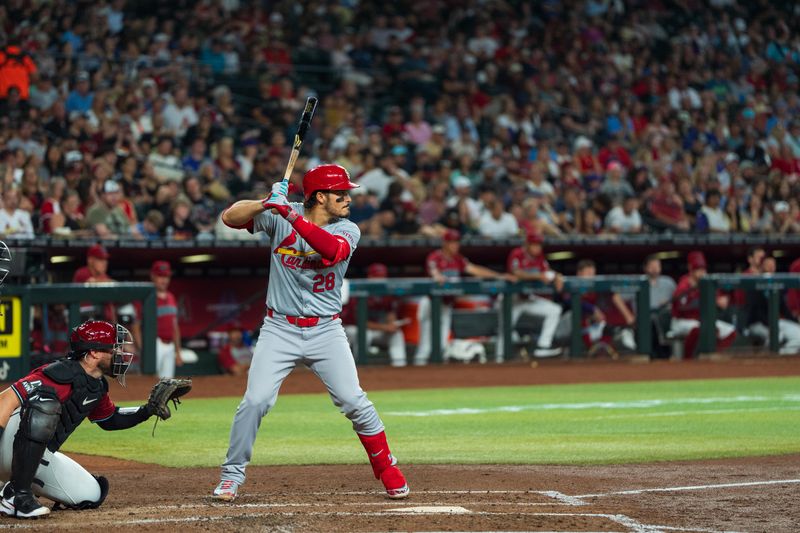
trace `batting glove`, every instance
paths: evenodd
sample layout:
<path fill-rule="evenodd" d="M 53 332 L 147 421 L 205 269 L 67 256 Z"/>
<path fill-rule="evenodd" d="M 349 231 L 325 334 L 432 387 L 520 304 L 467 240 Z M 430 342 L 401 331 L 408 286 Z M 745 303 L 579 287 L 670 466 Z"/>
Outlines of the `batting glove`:
<path fill-rule="evenodd" d="M 273 194 L 261 202 L 265 209 L 269 210 L 273 209 L 279 213 L 283 218 L 292 223 L 300 216 L 289 204 L 285 195 L 277 195 Z"/>
<path fill-rule="evenodd" d="M 268 197 L 267 201 L 272 202 L 279 196 L 288 197 L 288 182 L 281 180 L 272 185 L 271 192 L 270 196 Z"/>

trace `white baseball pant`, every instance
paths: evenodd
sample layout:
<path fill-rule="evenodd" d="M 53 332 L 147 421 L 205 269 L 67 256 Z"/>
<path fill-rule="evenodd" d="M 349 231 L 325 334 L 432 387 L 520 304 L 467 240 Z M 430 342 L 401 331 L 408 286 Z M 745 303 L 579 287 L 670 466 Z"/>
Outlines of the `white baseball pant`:
<path fill-rule="evenodd" d="M 99 482 L 77 462 L 58 451 L 53 453 L 46 449 L 40 465 L 37 469 L 32 487 L 34 494 L 68 505 L 77 505 L 86 501 L 97 502 L 100 498 L 101 492 Z M 13 451 L 13 441 L 20 424 L 20 409 L 17 409 L 11 416 L 0 440 L 0 479 L 5 481 L 10 480 Z M 37 481 L 42 481 L 41 487 Z"/>
<path fill-rule="evenodd" d="M 512 327 L 512 340 L 517 341 L 520 337 L 516 331 L 516 325 L 520 317 L 524 314 L 543 317 L 542 328 L 538 336 L 537 345 L 538 348 L 550 348 L 562 314 L 562 307 L 550 300 L 537 296 L 533 296 L 528 300 L 515 300 L 512 306 L 512 315 L 511 319 Z M 497 350 L 498 354 L 503 354 L 503 337 L 501 328 L 498 334 Z"/>
<path fill-rule="evenodd" d="M 700 327 L 700 320 L 692 319 L 677 318 L 673 317 L 671 320 L 671 324 L 670 331 L 673 335 L 681 337 L 688 335 L 694 328 Z M 718 339 L 723 339 L 735 332 L 735 326 L 729 323 L 720 320 L 716 320 L 716 331 Z"/>
<path fill-rule="evenodd" d="M 163 342 L 160 338 L 156 338 L 156 369 L 157 373 L 160 378 L 173 378 L 175 375 L 175 369 L 176 365 L 175 360 L 175 346 L 174 342 Z"/>
<path fill-rule="evenodd" d="M 781 346 L 779 350 L 779 354 L 784 355 L 788 355 L 800 353 L 800 324 L 790 320 L 780 318 L 778 323 L 779 329 L 779 343 Z M 750 326 L 749 331 L 756 335 L 763 337 L 765 341 L 769 339 L 769 330 L 767 326 L 762 323 L 757 323 Z"/>
<path fill-rule="evenodd" d="M 420 299 L 417 311 L 417 318 L 419 326 L 419 340 L 416 352 L 414 358 L 414 365 L 421 366 L 427 364 L 430 358 L 432 347 L 431 316 L 431 299 L 425 296 Z M 441 342 L 440 346 L 443 351 L 448 344 L 452 322 L 452 306 L 448 304 L 442 303 L 441 308 L 441 319 L 440 326 Z"/>

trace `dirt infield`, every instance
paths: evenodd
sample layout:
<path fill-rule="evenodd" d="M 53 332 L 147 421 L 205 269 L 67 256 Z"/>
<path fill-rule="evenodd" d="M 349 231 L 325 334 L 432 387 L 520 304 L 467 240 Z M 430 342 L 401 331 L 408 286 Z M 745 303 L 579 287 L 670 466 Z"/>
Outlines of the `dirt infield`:
<path fill-rule="evenodd" d="M 218 478 L 218 468 L 175 469 L 89 456 L 74 457 L 91 471 L 105 474 L 111 482 L 111 494 L 101 509 L 81 512 L 59 511 L 44 521 L 19 523 L 8 519 L 0 520 L 0 529 L 17 526 L 43 531 L 84 531 L 110 527 L 126 531 L 343 531 L 622 531 L 652 533 L 659 531 L 721 531 L 794 532 L 800 530 L 800 455 L 790 456 L 612 466 L 403 465 L 413 491 L 409 499 L 397 502 L 386 499 L 368 466 L 251 467 L 241 497 L 232 504 L 214 503 L 208 496 Z M 675 363 L 547 362 L 534 367 L 526 364 L 451 366 L 397 369 L 370 366 L 359 370 L 365 390 L 431 387 L 627 381 L 638 380 L 800 375 L 800 357 Z M 245 380 L 217 376 L 198 378 L 192 396 L 241 395 Z M 289 376 L 282 393 L 324 392 L 311 372 L 300 370 Z M 154 378 L 132 377 L 126 390 L 113 386 L 112 395 L 116 400 L 145 398 Z"/>

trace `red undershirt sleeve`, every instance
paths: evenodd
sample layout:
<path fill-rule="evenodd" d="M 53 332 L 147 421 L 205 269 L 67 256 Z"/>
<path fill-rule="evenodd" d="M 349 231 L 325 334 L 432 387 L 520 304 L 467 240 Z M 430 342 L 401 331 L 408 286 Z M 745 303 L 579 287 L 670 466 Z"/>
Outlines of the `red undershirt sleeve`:
<path fill-rule="evenodd" d="M 349 257 L 350 253 L 350 246 L 346 239 L 342 237 L 334 235 L 314 224 L 301 216 L 291 223 L 298 233 L 314 250 L 318 252 L 323 259 L 326 266 L 331 266 Z"/>

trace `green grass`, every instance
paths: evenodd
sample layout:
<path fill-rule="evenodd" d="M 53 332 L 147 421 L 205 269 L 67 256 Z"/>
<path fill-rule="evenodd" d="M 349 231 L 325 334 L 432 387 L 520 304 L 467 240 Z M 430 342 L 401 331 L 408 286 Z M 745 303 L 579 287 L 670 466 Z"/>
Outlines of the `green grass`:
<path fill-rule="evenodd" d="M 404 463 L 604 464 L 800 453 L 800 377 L 784 378 L 678 381 L 374 392 L 369 394 L 386 424 L 392 449 Z M 89 422 L 80 426 L 62 451 L 96 454 L 170 466 L 217 466 L 224 460 L 232 417 L 240 398 L 194 399 L 189 396 L 169 421 L 159 423 L 154 439 L 151 435 L 152 421 L 126 431 L 105 432 Z M 337 411 L 326 395 L 282 395 L 258 432 L 252 464 L 335 464 L 364 462 L 364 455 L 348 421 Z M 469 414 L 446 411 L 472 408 Z"/>

